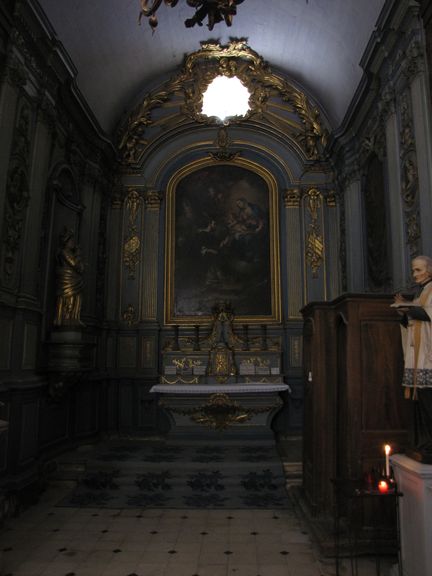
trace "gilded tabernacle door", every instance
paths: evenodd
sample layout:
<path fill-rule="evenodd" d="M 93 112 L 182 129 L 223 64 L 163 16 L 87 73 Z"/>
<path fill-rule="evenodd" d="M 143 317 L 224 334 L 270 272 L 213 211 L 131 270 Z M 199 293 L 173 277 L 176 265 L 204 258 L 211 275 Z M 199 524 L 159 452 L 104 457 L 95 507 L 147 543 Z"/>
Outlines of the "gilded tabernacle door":
<path fill-rule="evenodd" d="M 276 183 L 271 174 L 252 162 L 237 159 L 228 163 L 204 160 L 189 165 L 175 174 L 169 184 L 167 193 L 165 282 L 165 324 L 186 324 L 209 323 L 211 319 L 211 309 L 217 301 L 229 302 L 234 310 L 238 323 L 255 323 L 266 324 L 280 321 L 280 281 L 278 239 L 278 200 Z"/>

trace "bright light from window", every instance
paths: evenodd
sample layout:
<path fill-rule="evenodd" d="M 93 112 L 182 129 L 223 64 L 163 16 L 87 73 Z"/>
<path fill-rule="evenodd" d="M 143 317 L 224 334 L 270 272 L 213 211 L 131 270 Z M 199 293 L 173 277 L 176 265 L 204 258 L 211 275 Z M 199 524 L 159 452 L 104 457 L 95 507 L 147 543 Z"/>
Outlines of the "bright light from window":
<path fill-rule="evenodd" d="M 247 88 L 240 82 L 239 78 L 235 77 L 229 78 L 225 76 L 217 76 L 210 84 L 203 96 L 202 114 L 209 117 L 215 116 L 223 121 L 226 118 L 234 116 L 244 116 L 249 110 L 249 100 L 250 94 Z"/>

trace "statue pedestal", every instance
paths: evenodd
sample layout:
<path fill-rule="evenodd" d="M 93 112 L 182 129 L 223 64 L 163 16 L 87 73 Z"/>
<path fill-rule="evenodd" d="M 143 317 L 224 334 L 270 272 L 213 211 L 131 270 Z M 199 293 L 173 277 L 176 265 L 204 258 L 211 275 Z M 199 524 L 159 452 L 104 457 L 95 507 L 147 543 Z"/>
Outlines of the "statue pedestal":
<path fill-rule="evenodd" d="M 404 494 L 400 501 L 400 524 L 401 544 L 404 576 L 432 576 L 432 548 L 431 544 L 432 528 L 432 465 L 422 464 L 402 454 L 396 454 L 390 458 L 398 488 Z"/>
<path fill-rule="evenodd" d="M 63 327 L 52 331 L 48 345 L 48 371 L 50 379 L 49 394 L 55 398 L 61 398 L 70 385 L 73 385 L 76 381 L 95 367 L 95 350 L 96 342 L 94 337 L 88 335 L 79 327 Z"/>
<path fill-rule="evenodd" d="M 94 367 L 94 354 L 95 342 L 94 338 L 89 338 L 81 328 L 66 327 L 64 328 L 59 328 L 52 332 L 48 343 L 49 349 L 49 362 L 48 366 L 50 371 L 65 372 L 80 372 L 90 370 Z"/>

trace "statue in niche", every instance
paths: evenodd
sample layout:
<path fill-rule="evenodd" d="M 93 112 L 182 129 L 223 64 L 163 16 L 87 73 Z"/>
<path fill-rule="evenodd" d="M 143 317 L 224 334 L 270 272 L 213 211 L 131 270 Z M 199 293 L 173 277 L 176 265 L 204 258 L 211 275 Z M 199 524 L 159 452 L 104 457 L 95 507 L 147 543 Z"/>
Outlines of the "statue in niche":
<path fill-rule="evenodd" d="M 81 310 L 84 267 L 82 261 L 80 247 L 76 244 L 74 231 L 65 227 L 60 237 L 60 244 L 56 259 L 56 272 L 57 286 L 56 293 L 57 297 L 56 304 L 56 312 L 54 322 L 54 326 L 81 326 L 85 325 L 80 321 Z"/>
<path fill-rule="evenodd" d="M 420 461 L 427 463 L 432 463 L 432 258 L 425 256 L 417 256 L 412 261 L 412 275 L 417 287 L 415 294 L 408 295 L 396 294 L 394 306 L 402 316 L 401 325 L 405 367 L 402 384 L 405 391 L 405 397 L 414 401 L 414 436 L 413 440 L 414 448 L 413 456 Z"/>

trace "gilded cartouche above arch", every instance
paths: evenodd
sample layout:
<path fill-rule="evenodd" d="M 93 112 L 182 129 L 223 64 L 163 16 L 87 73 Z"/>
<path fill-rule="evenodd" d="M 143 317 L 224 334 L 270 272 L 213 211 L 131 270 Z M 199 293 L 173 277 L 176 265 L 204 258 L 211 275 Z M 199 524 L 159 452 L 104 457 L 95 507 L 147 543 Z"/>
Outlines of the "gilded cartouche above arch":
<path fill-rule="evenodd" d="M 162 135 L 166 138 L 168 132 L 193 123 L 198 125 L 221 126 L 221 121 L 214 117 L 207 117 L 201 113 L 203 94 L 207 87 L 216 76 L 223 75 L 230 77 L 237 76 L 250 92 L 250 111 L 245 115 L 232 117 L 224 121 L 224 124 L 237 124 L 250 121 L 271 126 L 296 142 L 302 150 L 307 161 L 322 160 L 328 137 L 328 130 L 323 124 L 319 109 L 311 103 L 305 94 L 272 71 L 269 65 L 243 41 L 234 41 L 224 47 L 216 43 L 203 43 L 201 49 L 187 56 L 182 70 L 159 88 L 148 94 L 132 112 L 118 133 L 118 149 L 124 166 L 130 168 L 139 167 L 149 146 Z"/>

